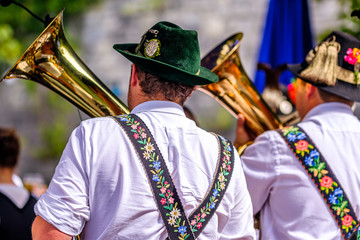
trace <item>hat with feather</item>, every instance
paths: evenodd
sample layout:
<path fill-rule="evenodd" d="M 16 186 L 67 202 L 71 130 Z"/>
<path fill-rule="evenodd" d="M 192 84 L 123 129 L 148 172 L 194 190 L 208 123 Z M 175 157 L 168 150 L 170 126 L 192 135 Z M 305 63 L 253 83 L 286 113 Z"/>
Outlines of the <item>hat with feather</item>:
<path fill-rule="evenodd" d="M 330 34 L 313 49 L 308 53 L 303 63 L 299 64 L 288 64 L 287 67 L 295 76 L 318 87 L 323 90 L 353 101 L 360 101 L 360 76 L 359 72 L 360 68 L 360 40 L 353 36 L 343 32 L 338 31 L 334 31 Z"/>
<path fill-rule="evenodd" d="M 197 32 L 193 30 L 185 30 L 173 23 L 163 21 L 157 23 L 145 33 L 139 43 L 120 44 L 116 44 L 112 47 L 122 54 L 122 55 L 145 71 L 170 81 L 188 85 L 204 85 L 219 81 L 218 76 L 206 68 L 201 66 L 200 51 L 198 40 Z"/>

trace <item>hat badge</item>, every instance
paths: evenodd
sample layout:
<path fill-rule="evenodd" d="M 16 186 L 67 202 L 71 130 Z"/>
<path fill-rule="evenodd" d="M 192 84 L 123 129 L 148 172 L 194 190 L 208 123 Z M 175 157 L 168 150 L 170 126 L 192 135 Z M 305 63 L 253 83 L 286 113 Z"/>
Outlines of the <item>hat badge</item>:
<path fill-rule="evenodd" d="M 155 38 L 148 40 L 145 43 L 144 52 L 144 56 L 148 58 L 155 58 L 155 57 L 160 55 L 160 50 L 161 44 L 160 40 L 156 39 L 157 35 L 160 32 L 157 30 L 150 29 L 149 32 L 153 34 Z"/>

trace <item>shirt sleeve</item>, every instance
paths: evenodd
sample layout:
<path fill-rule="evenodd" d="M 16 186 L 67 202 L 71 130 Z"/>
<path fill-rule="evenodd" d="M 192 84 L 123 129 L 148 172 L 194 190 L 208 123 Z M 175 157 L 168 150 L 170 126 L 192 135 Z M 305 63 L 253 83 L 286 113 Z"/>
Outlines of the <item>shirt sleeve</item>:
<path fill-rule="evenodd" d="M 251 198 L 253 206 L 253 211 L 256 215 L 261 209 L 270 194 L 272 186 L 276 179 L 277 175 L 277 171 L 276 166 L 280 160 L 278 157 L 279 153 L 279 143 L 276 142 L 280 140 L 275 136 L 279 134 L 274 131 L 269 131 L 262 134 L 257 137 L 254 143 L 247 147 L 241 157 L 242 162 L 246 180 L 248 188 Z"/>
<path fill-rule="evenodd" d="M 82 124 L 72 132 L 65 149 L 57 166 L 53 177 L 46 192 L 42 195 L 35 206 L 35 213 L 61 231 L 70 235 L 79 235 L 86 222 L 89 218 L 90 212 L 88 204 L 88 176 L 86 163 L 85 142 L 84 130 Z"/>
<path fill-rule="evenodd" d="M 255 239 L 255 233 L 253 217 L 252 205 L 245 178 L 240 159 L 235 148 L 234 149 L 234 153 L 236 153 L 234 160 L 234 167 L 232 175 L 231 184 L 227 190 L 235 192 L 233 208 L 229 210 L 229 220 L 225 228 L 221 232 L 221 239 L 233 239 L 250 240 Z"/>

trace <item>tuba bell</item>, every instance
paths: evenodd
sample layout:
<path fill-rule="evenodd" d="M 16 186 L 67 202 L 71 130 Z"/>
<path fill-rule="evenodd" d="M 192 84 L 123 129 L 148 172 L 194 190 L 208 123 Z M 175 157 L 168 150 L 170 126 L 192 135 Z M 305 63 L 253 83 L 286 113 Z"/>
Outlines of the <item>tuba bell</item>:
<path fill-rule="evenodd" d="M 198 87 L 197 90 L 204 92 L 214 98 L 236 118 L 240 112 L 242 113 L 246 119 L 245 126 L 252 135 L 257 136 L 267 130 L 272 130 L 282 127 L 282 123 L 270 108 L 247 75 L 242 66 L 238 50 L 243 34 L 244 33 L 236 33 L 226 39 L 207 54 L 201 61 L 201 65 L 209 69 L 219 77 L 219 81 L 211 84 Z M 245 146 L 243 146 L 237 151 L 242 152 Z"/>
<path fill-rule="evenodd" d="M 67 41 L 63 29 L 63 11 L 61 11 L 52 21 L 38 37 L 15 64 L 3 77 L 0 81 L 6 79 L 17 78 L 31 80 L 41 84 L 55 92 L 66 99 L 80 109 L 90 117 L 99 117 L 113 115 L 125 114 L 129 113 L 127 106 L 114 94 L 109 90 L 107 86 L 99 80 L 96 76 L 82 61 L 76 54 Z"/>

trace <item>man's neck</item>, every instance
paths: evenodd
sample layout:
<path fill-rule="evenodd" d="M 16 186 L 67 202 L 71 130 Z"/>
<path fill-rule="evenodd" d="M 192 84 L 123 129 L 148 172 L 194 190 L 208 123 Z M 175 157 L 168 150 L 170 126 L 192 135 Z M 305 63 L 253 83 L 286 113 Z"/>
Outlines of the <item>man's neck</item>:
<path fill-rule="evenodd" d="M 14 169 L 13 168 L 5 167 L 0 167 L 0 183 L 14 184 L 13 180 L 12 182 L 12 178 L 14 171 Z"/>

